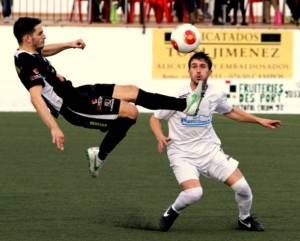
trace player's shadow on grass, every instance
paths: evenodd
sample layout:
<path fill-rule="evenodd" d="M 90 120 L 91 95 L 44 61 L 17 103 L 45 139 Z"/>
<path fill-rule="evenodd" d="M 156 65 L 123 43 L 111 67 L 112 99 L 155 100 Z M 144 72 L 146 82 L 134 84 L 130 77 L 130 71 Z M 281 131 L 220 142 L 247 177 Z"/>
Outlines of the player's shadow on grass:
<path fill-rule="evenodd" d="M 160 230 L 157 223 L 156 225 L 148 221 L 146 217 L 142 215 L 137 211 L 132 211 L 126 215 L 122 216 L 115 224 L 115 226 L 126 228 L 135 229 L 145 230 L 152 231 L 160 231 Z"/>

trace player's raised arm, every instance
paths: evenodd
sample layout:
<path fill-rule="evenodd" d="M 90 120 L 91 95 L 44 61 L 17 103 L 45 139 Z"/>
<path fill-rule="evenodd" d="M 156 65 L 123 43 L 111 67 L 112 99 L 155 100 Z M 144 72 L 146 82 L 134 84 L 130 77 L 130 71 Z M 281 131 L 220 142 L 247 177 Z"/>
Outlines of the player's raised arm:
<path fill-rule="evenodd" d="M 72 48 L 77 48 L 84 49 L 86 45 L 82 39 L 79 39 L 71 42 L 61 43 L 49 44 L 45 45 L 41 52 L 44 57 L 52 56 L 58 53 L 59 53 L 64 50 Z"/>
<path fill-rule="evenodd" d="M 262 118 L 259 117 L 246 112 L 238 108 L 234 107 L 231 112 L 223 115 L 226 116 L 226 117 L 234 120 L 242 122 L 257 123 L 267 128 L 277 128 L 281 126 L 282 122 L 281 120 L 274 120 Z"/>

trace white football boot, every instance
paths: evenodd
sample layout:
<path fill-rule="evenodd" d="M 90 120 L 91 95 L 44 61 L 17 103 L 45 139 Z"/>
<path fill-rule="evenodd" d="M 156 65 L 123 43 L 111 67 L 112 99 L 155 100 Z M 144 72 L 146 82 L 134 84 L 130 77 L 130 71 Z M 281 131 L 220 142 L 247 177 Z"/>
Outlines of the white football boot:
<path fill-rule="evenodd" d="M 99 174 L 100 167 L 101 168 L 102 168 L 104 164 L 104 161 L 99 159 L 98 155 L 99 151 L 99 147 L 91 147 L 86 150 L 86 155 L 87 159 L 89 162 L 89 172 L 92 177 L 96 178 Z"/>
<path fill-rule="evenodd" d="M 198 85 L 194 92 L 187 96 L 186 100 L 187 102 L 187 106 L 185 110 L 183 112 L 188 115 L 190 116 L 194 116 L 198 114 L 200 104 L 202 100 L 203 96 L 203 90 L 202 85 L 203 87 L 204 82 L 200 81 Z"/>

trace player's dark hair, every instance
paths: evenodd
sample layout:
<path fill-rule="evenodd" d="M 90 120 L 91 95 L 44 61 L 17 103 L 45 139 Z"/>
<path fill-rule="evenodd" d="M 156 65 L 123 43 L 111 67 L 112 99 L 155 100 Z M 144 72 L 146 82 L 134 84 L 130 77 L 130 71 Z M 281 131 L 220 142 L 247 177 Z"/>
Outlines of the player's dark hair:
<path fill-rule="evenodd" d="M 193 54 L 190 58 L 188 63 L 188 67 L 189 69 L 191 68 L 191 64 L 192 60 L 194 60 L 195 59 L 204 61 L 208 65 L 208 69 L 211 70 L 212 66 L 212 61 L 209 55 L 206 53 L 202 51 L 198 52 L 197 52 Z"/>
<path fill-rule="evenodd" d="M 32 35 L 34 31 L 35 26 L 41 23 L 41 20 L 37 18 L 24 17 L 20 17 L 14 24 L 13 29 L 14 36 L 15 36 L 19 44 L 20 44 L 24 41 L 22 40 L 24 36 L 24 35 L 29 34 L 27 35 Z"/>

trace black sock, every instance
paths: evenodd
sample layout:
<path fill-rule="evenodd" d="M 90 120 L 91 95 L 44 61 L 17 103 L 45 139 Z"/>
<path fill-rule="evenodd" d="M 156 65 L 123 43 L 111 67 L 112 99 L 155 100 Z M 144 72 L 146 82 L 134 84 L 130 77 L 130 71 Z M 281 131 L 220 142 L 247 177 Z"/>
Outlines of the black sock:
<path fill-rule="evenodd" d="M 139 92 L 135 104 L 152 110 L 160 109 L 164 109 L 182 111 L 186 108 L 186 100 L 184 97 L 183 99 L 154 93 L 150 93 L 145 91 L 139 88 Z"/>
<path fill-rule="evenodd" d="M 128 130 L 130 129 L 130 127 L 136 123 L 136 120 L 131 119 L 127 118 L 118 118 L 111 124 L 109 129 L 102 142 L 101 142 L 99 151 L 98 156 L 101 160 L 105 160 L 107 156 L 120 142 L 126 135 Z"/>

